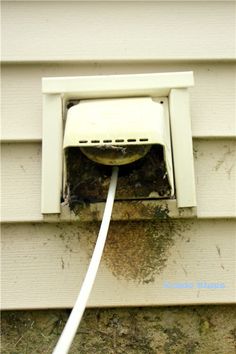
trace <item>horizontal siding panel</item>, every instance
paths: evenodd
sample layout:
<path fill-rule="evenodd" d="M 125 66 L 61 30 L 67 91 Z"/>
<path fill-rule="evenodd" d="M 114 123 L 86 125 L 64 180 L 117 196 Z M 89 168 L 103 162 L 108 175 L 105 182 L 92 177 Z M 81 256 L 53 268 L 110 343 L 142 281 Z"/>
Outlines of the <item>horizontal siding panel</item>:
<path fill-rule="evenodd" d="M 235 42 L 233 37 L 235 32 L 235 2 L 229 2 L 156 2 L 93 2 L 74 2 L 60 1 L 55 5 L 55 2 L 3 2 L 3 44 L 3 61 L 25 61 L 108 60 L 172 60 L 235 59 Z"/>
<path fill-rule="evenodd" d="M 182 223 L 182 232 L 174 237 L 172 245 L 169 249 L 166 263 L 153 282 L 146 284 L 142 281 L 138 283 L 121 276 L 120 279 L 113 275 L 109 264 L 109 245 L 103 260 L 88 303 L 88 307 L 117 306 L 182 305 L 216 303 L 236 303 L 236 297 L 235 232 L 236 222 L 232 220 L 211 220 L 199 220 L 190 223 L 186 221 Z M 93 225 L 83 227 L 76 225 L 39 224 L 3 225 L 1 238 L 2 246 L 2 309 L 27 309 L 72 307 L 86 271 L 94 241 L 98 231 L 98 227 Z M 164 282 L 173 283 L 193 283 L 192 289 L 165 289 Z M 220 283 L 224 285 L 224 289 L 197 289 L 197 282 Z M 117 223 L 113 227 L 121 233 L 128 225 Z M 137 223 L 132 225 L 132 229 L 146 227 Z M 135 260 L 131 261 L 134 253 L 124 263 L 131 262 L 135 268 Z M 130 254 L 130 250 L 124 246 L 124 252 Z M 140 248 L 144 247 L 143 241 L 140 240 Z M 139 261 L 145 256 L 141 255 Z M 122 252 L 123 242 L 120 249 Z M 125 267 L 129 267 L 128 263 Z"/>
<path fill-rule="evenodd" d="M 199 64 L 169 64 L 145 63 L 139 64 L 131 63 L 101 64 L 96 63 L 92 64 L 80 64 L 61 65 L 57 64 L 29 65 L 3 65 L 2 72 L 2 139 L 6 141 L 39 141 L 42 137 L 42 108 L 41 77 L 92 75 L 129 74 L 160 72 L 193 71 L 195 80 L 195 86 L 190 89 L 191 101 L 191 107 L 192 129 L 194 137 L 229 137 L 236 136 L 236 64 L 221 64 L 217 63 Z"/>
<path fill-rule="evenodd" d="M 1 171 L 1 183 L 2 191 L 1 206 L 2 210 L 1 214 L 3 219 L 10 219 L 18 221 L 22 219 L 34 221 L 41 219 L 40 208 L 41 178 L 41 144 L 6 144 L 2 146 L 1 153 L 2 168 Z"/>
<path fill-rule="evenodd" d="M 202 141 L 195 141 L 193 146 L 195 155 L 195 178 L 197 193 L 198 217 L 215 217 L 219 216 L 223 217 L 232 216 L 236 217 L 236 140 L 226 142 L 223 140 L 210 143 L 212 142 Z"/>
<path fill-rule="evenodd" d="M 224 140 L 209 141 L 199 140 L 194 140 L 195 167 L 197 196 L 197 213 L 198 217 L 208 218 L 215 217 L 236 217 L 236 166 L 235 162 L 236 154 L 236 141 Z M 29 221 L 42 220 L 40 209 L 41 162 L 41 144 L 24 144 L 3 144 L 2 151 L 2 221 Z"/>

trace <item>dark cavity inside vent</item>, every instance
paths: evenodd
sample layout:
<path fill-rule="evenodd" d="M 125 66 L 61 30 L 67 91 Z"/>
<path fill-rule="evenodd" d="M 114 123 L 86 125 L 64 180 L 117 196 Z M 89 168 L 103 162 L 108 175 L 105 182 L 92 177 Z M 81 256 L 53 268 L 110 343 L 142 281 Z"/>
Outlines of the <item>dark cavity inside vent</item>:
<path fill-rule="evenodd" d="M 167 176 L 163 155 L 163 148 L 159 145 L 154 145 L 145 157 L 133 163 L 125 165 L 119 167 L 119 175 L 116 195 L 116 199 L 122 200 L 133 199 L 145 199 L 166 198 L 170 198 L 170 187 Z M 82 153 L 78 147 L 71 147 L 66 150 L 67 177 L 66 178 L 66 189 L 65 193 L 71 209 L 76 211 L 76 207 L 82 203 L 86 203 L 101 202 L 106 200 L 112 167 L 98 164 L 90 160 Z M 156 196 L 153 192 L 159 193 Z"/>

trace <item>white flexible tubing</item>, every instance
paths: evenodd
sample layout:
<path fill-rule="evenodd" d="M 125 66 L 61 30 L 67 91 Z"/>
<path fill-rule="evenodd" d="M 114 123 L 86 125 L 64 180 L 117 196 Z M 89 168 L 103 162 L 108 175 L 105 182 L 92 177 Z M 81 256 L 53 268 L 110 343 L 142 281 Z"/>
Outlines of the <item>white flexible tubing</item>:
<path fill-rule="evenodd" d="M 84 312 L 88 299 L 94 283 L 101 259 L 106 240 L 111 217 L 114 202 L 117 183 L 118 177 L 118 167 L 113 167 L 111 179 L 105 207 L 103 217 L 98 236 L 94 251 L 84 280 L 79 294 L 67 322 L 56 346 L 52 354 L 67 354 L 69 350 Z"/>

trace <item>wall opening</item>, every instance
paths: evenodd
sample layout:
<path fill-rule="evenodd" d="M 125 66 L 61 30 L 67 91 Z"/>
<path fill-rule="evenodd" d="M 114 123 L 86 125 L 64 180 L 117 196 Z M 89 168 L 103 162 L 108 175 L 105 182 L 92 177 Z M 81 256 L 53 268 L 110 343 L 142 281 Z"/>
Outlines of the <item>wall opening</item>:
<path fill-rule="evenodd" d="M 119 167 L 119 176 L 116 195 L 116 200 L 149 199 L 161 199 L 170 198 L 171 194 L 171 187 L 169 183 L 163 152 L 163 147 L 160 145 L 153 145 L 145 156 L 138 161 L 125 165 Z M 96 163 L 87 158 L 81 151 L 79 147 L 68 147 L 65 152 L 65 161 L 67 168 L 65 179 L 65 186 L 64 197 L 68 202 L 71 209 L 75 209 L 79 204 L 84 203 L 102 202 L 106 200 L 107 192 L 110 179 L 111 171 L 112 166 L 108 166 Z"/>

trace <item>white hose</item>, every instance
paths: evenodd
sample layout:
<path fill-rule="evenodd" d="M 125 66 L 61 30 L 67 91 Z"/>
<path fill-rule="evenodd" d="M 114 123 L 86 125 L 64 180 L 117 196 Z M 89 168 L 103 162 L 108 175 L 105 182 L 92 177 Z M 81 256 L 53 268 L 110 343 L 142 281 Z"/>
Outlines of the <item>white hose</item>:
<path fill-rule="evenodd" d="M 104 212 L 103 217 L 98 236 L 94 251 L 84 280 L 79 294 L 67 322 L 56 346 L 52 354 L 64 354 L 68 353 L 71 345 L 84 312 L 88 299 L 94 283 L 101 259 L 106 240 L 111 217 L 115 195 L 118 177 L 118 167 L 113 167 L 111 179 Z"/>

